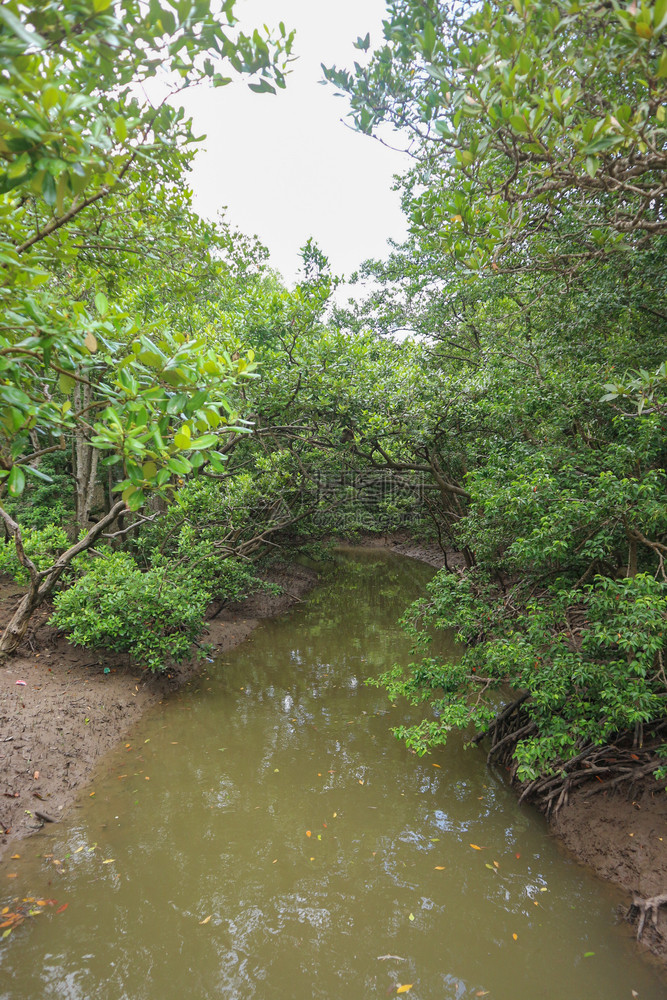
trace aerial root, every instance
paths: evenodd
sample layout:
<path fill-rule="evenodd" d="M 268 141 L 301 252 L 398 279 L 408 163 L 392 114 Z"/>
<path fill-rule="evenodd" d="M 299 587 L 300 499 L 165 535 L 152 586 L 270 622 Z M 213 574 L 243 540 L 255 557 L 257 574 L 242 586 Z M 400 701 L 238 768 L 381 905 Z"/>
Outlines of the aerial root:
<path fill-rule="evenodd" d="M 581 793 L 584 798 L 623 787 L 630 794 L 638 783 L 645 789 L 647 780 L 664 762 L 657 753 L 664 742 L 665 721 L 651 725 L 645 725 L 639 742 L 636 732 L 619 733 L 614 743 L 599 745 L 581 742 L 574 757 L 553 764 L 551 774 L 542 775 L 528 782 L 522 789 L 518 803 L 531 800 L 540 807 L 549 819 L 568 804 L 571 794 L 582 786 L 588 786 Z M 499 712 L 485 733 L 478 734 L 473 740 L 478 743 L 486 737 L 490 743 L 486 762 L 503 766 L 509 771 L 511 782 L 517 781 L 518 764 L 514 757 L 517 744 L 537 732 L 536 722 L 529 717 L 528 693 L 526 692 Z"/>
<path fill-rule="evenodd" d="M 641 940 L 647 918 L 649 915 L 653 924 L 657 929 L 658 919 L 658 912 L 661 906 L 667 906 L 667 892 L 647 899 L 642 899 L 635 895 L 626 915 L 627 920 L 633 921 L 639 916 L 637 932 L 637 941 Z"/>

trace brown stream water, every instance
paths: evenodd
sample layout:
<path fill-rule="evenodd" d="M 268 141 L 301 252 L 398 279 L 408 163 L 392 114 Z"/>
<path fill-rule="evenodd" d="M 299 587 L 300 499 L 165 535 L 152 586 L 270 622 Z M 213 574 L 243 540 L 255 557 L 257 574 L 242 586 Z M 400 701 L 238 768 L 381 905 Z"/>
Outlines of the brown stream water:
<path fill-rule="evenodd" d="M 520 807 L 501 775 L 487 770 L 481 750 L 464 750 L 458 737 L 439 753 L 420 759 L 395 740 L 388 729 L 409 716 L 403 705 L 392 708 L 382 692 L 364 686 L 364 679 L 409 656 L 409 644 L 395 622 L 434 571 L 421 564 L 374 550 L 343 551 L 319 588 L 289 616 L 262 624 L 247 642 L 207 668 L 198 680 L 148 717 L 106 762 L 70 819 L 21 845 L 21 873 L 11 889 L 21 896 L 59 901 L 16 929 L 0 946 L 0 999 L 5 1000 L 305 1000 L 309 998 L 409 996 L 410 1000 L 450 1000 L 485 996 L 492 1000 L 633 1000 L 665 1000 L 665 980 L 636 949 L 629 928 L 614 919 L 620 895 L 568 858 L 533 809 Z"/>

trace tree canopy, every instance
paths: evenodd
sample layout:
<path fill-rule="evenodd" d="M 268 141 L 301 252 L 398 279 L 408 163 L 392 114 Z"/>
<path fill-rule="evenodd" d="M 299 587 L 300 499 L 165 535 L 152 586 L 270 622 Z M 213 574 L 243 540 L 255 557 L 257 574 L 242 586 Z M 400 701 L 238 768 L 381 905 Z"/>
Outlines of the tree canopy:
<path fill-rule="evenodd" d="M 413 665 L 398 664 L 380 683 L 424 708 L 423 721 L 397 731 L 420 754 L 445 741 L 452 728 L 465 729 L 550 809 L 593 775 L 612 783 L 653 774 L 663 788 L 666 770 L 667 446 L 666 190 L 667 3 L 578 0 L 448 3 L 395 0 L 387 4 L 384 44 L 351 71 L 328 67 L 324 75 L 349 98 L 353 124 L 382 138 L 392 126 L 413 153 L 413 167 L 398 181 L 411 233 L 382 260 L 364 262 L 356 278 L 372 281 L 372 293 L 344 307 L 332 301 L 340 282 L 314 240 L 305 244 L 301 278 L 291 289 L 268 266 L 266 249 L 226 224 L 197 218 L 185 180 L 195 140 L 177 101 L 180 89 L 204 80 L 222 87 L 233 73 L 247 74 L 254 91 L 283 87 L 292 49 L 292 33 L 241 32 L 232 4 L 95 2 L 0 7 L 1 92 L 6 99 L 0 125 L 0 511 L 8 540 L 0 565 L 29 587 L 0 644 L 6 654 L 22 641 L 35 606 L 54 595 L 54 622 L 76 642 L 126 651 L 154 670 L 188 654 L 210 610 L 261 585 L 261 561 L 276 551 L 321 551 L 321 543 L 349 532 L 407 530 L 441 548 L 445 566 L 404 619 L 418 650 Z M 459 657 L 442 660 L 429 645 L 441 630 L 454 630 L 464 647 Z"/>

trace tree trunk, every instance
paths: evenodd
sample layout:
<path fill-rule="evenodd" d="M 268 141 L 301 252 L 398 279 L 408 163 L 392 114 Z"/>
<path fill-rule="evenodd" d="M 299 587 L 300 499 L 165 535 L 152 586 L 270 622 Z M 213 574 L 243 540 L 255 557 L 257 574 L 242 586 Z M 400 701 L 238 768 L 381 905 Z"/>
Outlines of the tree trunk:
<path fill-rule="evenodd" d="M 77 427 L 74 433 L 74 458 L 76 522 L 79 529 L 87 530 L 95 491 L 99 453 L 89 442 L 86 429 L 82 427 Z M 85 411 L 90 405 L 92 396 L 91 387 L 88 383 L 78 385 L 75 391 L 79 398 L 78 402 L 81 411 Z"/>

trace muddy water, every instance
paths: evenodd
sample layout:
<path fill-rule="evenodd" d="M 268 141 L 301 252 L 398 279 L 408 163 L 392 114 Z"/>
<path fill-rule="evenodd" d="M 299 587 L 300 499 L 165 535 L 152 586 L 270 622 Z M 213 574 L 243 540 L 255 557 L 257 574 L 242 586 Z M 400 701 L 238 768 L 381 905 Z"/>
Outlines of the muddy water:
<path fill-rule="evenodd" d="M 416 759 L 388 733 L 406 714 L 362 681 L 410 653 L 394 620 L 433 572 L 420 564 L 373 551 L 344 552 L 328 580 L 288 617 L 262 625 L 248 642 L 205 671 L 199 681 L 149 718 L 108 762 L 68 823 L 53 827 L 21 846 L 12 892 L 58 901 L 14 931 L 0 949 L 1 1000 L 182 1000 L 287 1000 L 397 996 L 399 986 L 414 1000 L 487 997 L 491 1000 L 600 1000 L 665 998 L 665 982 L 637 952 L 625 926 L 614 924 L 618 896 L 564 856 L 539 817 L 519 806 L 500 776 L 487 772 L 481 752 L 463 751 L 458 741 L 433 757 Z"/>

